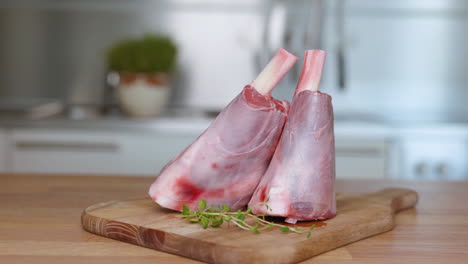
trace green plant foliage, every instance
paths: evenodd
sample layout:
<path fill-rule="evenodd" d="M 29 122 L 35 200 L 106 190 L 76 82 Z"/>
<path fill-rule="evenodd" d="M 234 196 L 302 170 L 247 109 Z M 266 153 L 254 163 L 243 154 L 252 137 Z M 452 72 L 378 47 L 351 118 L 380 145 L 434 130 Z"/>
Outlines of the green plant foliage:
<path fill-rule="evenodd" d="M 177 46 L 167 37 L 149 34 L 142 38 L 125 40 L 117 43 L 111 47 L 107 55 L 107 63 L 108 69 L 117 72 L 140 73 L 167 73 L 173 70 L 177 53 Z"/>
<path fill-rule="evenodd" d="M 200 200 L 198 208 L 192 211 L 188 206 L 184 204 L 180 217 L 191 223 L 200 223 L 204 229 L 211 227 L 215 228 L 219 227 L 224 223 L 232 223 L 242 229 L 251 231 L 256 234 L 259 234 L 261 230 L 269 229 L 276 226 L 281 231 L 285 233 L 292 232 L 300 234 L 305 234 L 309 239 L 315 226 L 315 224 L 310 227 L 307 231 L 295 227 L 291 227 L 271 222 L 266 220 L 265 215 L 253 215 L 250 208 L 244 211 L 239 210 L 234 212 L 232 212 L 230 207 L 224 204 L 217 207 L 207 206 L 207 202 L 204 200 Z M 260 205 L 264 205 L 268 208 L 271 208 L 267 205 L 267 201 L 258 204 Z M 254 224 L 247 222 L 247 220 L 251 220 Z"/>

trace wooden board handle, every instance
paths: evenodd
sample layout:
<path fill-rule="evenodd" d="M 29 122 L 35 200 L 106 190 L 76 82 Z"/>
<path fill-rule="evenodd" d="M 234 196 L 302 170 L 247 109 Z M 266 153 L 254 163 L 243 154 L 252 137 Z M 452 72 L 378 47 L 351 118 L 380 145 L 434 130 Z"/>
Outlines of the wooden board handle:
<path fill-rule="evenodd" d="M 402 210 L 414 207 L 417 203 L 418 199 L 418 193 L 414 190 L 402 188 L 386 188 L 376 193 L 376 195 L 383 198 L 387 200 L 387 199 L 391 201 L 391 206 L 394 212 L 398 212 Z"/>

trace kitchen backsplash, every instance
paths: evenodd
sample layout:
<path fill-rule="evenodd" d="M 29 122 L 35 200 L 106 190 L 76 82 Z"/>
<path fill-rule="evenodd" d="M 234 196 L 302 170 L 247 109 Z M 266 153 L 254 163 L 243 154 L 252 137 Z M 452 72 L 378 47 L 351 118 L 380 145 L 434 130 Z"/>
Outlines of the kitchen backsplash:
<path fill-rule="evenodd" d="M 221 109 L 242 87 L 253 79 L 275 49 L 285 47 L 300 56 L 304 49 L 321 48 L 327 50 L 328 56 L 322 88 L 333 96 L 337 117 L 364 117 L 400 121 L 417 121 L 432 120 L 465 121 L 468 111 L 464 98 L 468 97 L 466 68 L 468 49 L 466 34 L 468 13 L 468 3 L 464 1 L 384 1 L 350 0 L 312 1 L 301 0 L 287 1 L 258 0 L 254 1 L 194 1 L 182 0 L 162 1 L 148 0 L 128 1 L 118 0 L 82 1 L 60 0 L 38 1 L 8 1 L 0 3 L 0 69 L 0 95 L 6 97 L 45 97 L 58 98 L 73 104 L 98 104 L 102 102 L 106 83 L 104 56 L 108 47 L 117 40 L 150 32 L 170 35 L 179 45 L 178 69 L 174 75 L 172 106 L 214 110 Z M 281 99 L 291 98 L 298 72 L 293 70 L 273 93 Z"/>

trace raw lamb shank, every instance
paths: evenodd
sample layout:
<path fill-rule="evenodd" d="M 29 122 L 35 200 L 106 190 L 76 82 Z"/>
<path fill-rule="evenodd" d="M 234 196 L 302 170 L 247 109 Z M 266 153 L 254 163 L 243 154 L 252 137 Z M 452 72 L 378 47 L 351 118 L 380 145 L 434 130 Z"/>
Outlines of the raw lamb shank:
<path fill-rule="evenodd" d="M 181 211 L 184 203 L 192 209 L 196 208 L 200 200 L 204 199 L 210 205 L 218 205 L 225 204 L 234 209 L 239 209 L 247 205 L 255 189 L 266 170 L 277 145 L 287 118 L 289 107 L 289 102 L 276 100 L 269 95 L 273 89 L 297 61 L 296 57 L 285 50 L 281 48 L 255 81 L 245 87 L 241 93 L 223 110 L 207 129 L 188 147 L 167 165 L 163 168 L 159 176 L 150 188 L 149 194 L 156 203 L 166 208 Z"/>
<path fill-rule="evenodd" d="M 320 50 L 306 51 L 302 71 L 284 130 L 281 138 L 269 167 L 256 190 L 249 204 L 254 214 L 265 214 L 286 217 L 286 222 L 291 223 L 303 220 L 322 220 L 336 216 L 336 206 L 334 186 L 335 178 L 335 166 L 333 112 L 330 96 L 318 91 L 323 66 L 325 59 L 325 52 Z M 257 205 L 267 200 L 272 210 L 268 211 L 264 205 Z"/>

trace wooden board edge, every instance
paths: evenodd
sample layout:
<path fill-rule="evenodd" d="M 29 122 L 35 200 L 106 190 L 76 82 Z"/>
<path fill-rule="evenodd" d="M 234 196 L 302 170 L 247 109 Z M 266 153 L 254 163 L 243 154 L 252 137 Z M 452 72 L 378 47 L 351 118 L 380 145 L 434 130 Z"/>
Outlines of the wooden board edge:
<path fill-rule="evenodd" d="M 336 235 L 329 235 L 324 241 L 323 237 L 319 239 L 314 239 L 313 235 L 309 240 L 305 240 L 294 244 L 296 248 L 295 253 L 287 256 L 289 260 L 284 260 L 281 255 L 285 254 L 275 247 L 264 248 L 256 253 L 260 256 L 257 257 L 258 261 L 250 262 L 251 263 L 264 263 L 285 264 L 296 263 L 307 260 L 318 255 L 367 238 L 391 231 L 395 228 L 395 215 L 388 216 L 384 216 L 372 223 L 373 226 L 369 226 L 367 222 L 356 229 L 359 231 L 366 232 L 362 237 L 349 235 L 348 237 L 343 237 L 343 232 L 336 232 Z M 333 244 L 334 242 L 334 246 L 325 246 Z M 275 261 L 271 262 L 273 258 Z M 335 241 L 341 241 L 338 243 Z"/>
<path fill-rule="evenodd" d="M 148 248 L 210 263 L 251 263 L 252 259 L 244 257 L 249 256 L 256 252 L 252 250 L 247 250 L 240 248 L 220 245 L 215 243 L 178 235 L 173 233 L 170 233 L 159 230 L 136 226 L 131 224 L 124 223 L 113 220 L 95 216 L 87 211 L 92 211 L 105 205 L 111 204 L 117 201 L 111 201 L 91 206 L 85 209 L 82 214 L 81 219 L 83 229 L 88 232 L 108 238 Z M 201 251 L 196 249 L 198 248 L 213 248 L 216 250 L 208 251 Z M 180 251 L 176 248 L 183 248 L 187 251 Z M 179 243 L 178 247 L 170 246 Z M 225 252 L 231 252 L 231 255 L 226 255 Z M 183 245 L 179 244 L 183 241 Z"/>

